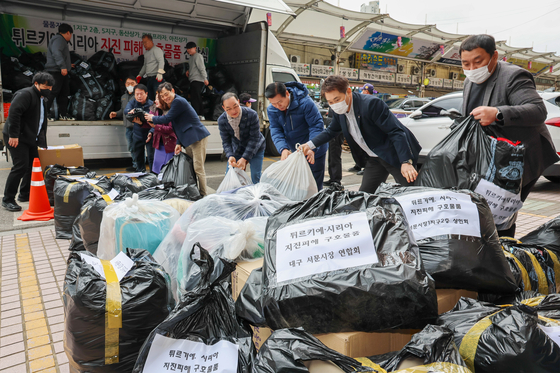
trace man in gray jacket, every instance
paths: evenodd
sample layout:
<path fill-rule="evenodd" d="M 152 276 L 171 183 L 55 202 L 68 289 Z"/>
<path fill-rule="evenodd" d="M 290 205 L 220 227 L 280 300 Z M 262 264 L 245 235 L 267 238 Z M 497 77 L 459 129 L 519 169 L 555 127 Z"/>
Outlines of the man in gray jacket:
<path fill-rule="evenodd" d="M 142 42 L 146 50 L 144 54 L 144 64 L 139 74 L 136 79 L 137 83 L 139 83 L 143 76 L 147 76 L 148 98 L 153 101 L 155 98 L 156 91 L 159 85 L 164 82 L 163 78 L 165 63 L 164 54 L 160 47 L 155 46 L 151 35 L 145 33 L 142 37 Z"/>
<path fill-rule="evenodd" d="M 122 95 L 121 100 L 121 107 L 118 111 L 114 111 L 110 113 L 110 118 L 123 118 L 123 124 L 125 127 L 125 131 L 127 142 L 127 150 L 131 153 L 132 159 L 132 166 L 127 168 L 126 171 L 131 172 L 136 171 L 136 163 L 134 159 L 133 149 L 133 131 L 134 123 L 127 119 L 123 112 L 127 105 L 131 101 L 135 98 L 134 91 L 134 87 L 136 86 L 136 82 L 135 77 L 131 76 L 126 79 L 125 83 L 125 87 L 127 91 Z"/>
<path fill-rule="evenodd" d="M 47 59 L 45 70 L 51 74 L 55 81 L 52 91 L 47 103 L 47 113 L 55 99 L 57 100 L 59 120 L 74 120 L 74 118 L 69 117 L 67 112 L 68 102 L 68 97 L 70 94 L 70 78 L 69 73 L 72 67 L 68 43 L 72 36 L 73 30 L 71 26 L 65 23 L 61 23 L 58 28 L 58 34 L 51 38 L 48 44 Z M 56 120 L 58 118 L 52 118 Z"/>
<path fill-rule="evenodd" d="M 186 52 L 190 55 L 189 64 L 189 71 L 186 72 L 186 76 L 189 78 L 190 86 L 190 92 L 191 104 L 201 120 L 204 120 L 202 104 L 202 90 L 204 86 L 209 84 L 204 61 L 204 57 L 199 53 L 197 51 L 196 43 L 192 42 L 188 42 L 186 46 Z"/>

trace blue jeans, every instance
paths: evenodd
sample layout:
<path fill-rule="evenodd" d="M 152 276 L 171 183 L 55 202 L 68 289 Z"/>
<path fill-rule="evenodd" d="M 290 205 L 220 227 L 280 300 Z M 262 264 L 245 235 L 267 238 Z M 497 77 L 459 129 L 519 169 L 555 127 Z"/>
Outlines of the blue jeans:
<path fill-rule="evenodd" d="M 262 172 L 262 168 L 264 157 L 265 148 L 255 154 L 252 159 L 248 162 L 250 166 L 252 183 L 255 184 L 259 183 L 261 178 Z M 228 168 L 229 162 L 226 166 L 226 175 L 229 168 L 229 166 Z"/>
<path fill-rule="evenodd" d="M 146 143 L 147 136 L 148 138 L 149 128 L 141 128 L 139 125 L 135 124 L 133 130 L 133 142 L 134 140 L 133 158 L 136 163 L 136 168 L 137 172 L 143 172 L 147 169 L 145 168 L 146 160 L 146 155 L 145 150 L 147 151 L 148 163 L 151 171 L 153 165 L 154 153 L 154 149 L 152 145 L 152 141 Z"/>
<path fill-rule="evenodd" d="M 149 77 L 147 78 L 148 98 L 153 101 L 155 100 L 156 96 L 156 92 L 159 85 L 165 82 L 165 79 L 162 79 L 161 83 L 156 80 L 156 76 L 152 76 L 154 77 Z"/>
<path fill-rule="evenodd" d="M 132 161 L 132 165 L 135 169 L 136 167 L 136 163 L 134 155 L 133 131 L 133 127 L 126 127 L 125 130 L 125 134 L 127 142 L 127 148 L 130 153 L 131 153 Z"/>
<path fill-rule="evenodd" d="M 327 154 L 325 154 L 319 158 L 315 158 L 315 163 L 313 164 L 309 164 L 310 168 L 312 172 L 317 185 L 318 191 L 321 191 L 323 187 L 323 183 L 325 170 L 325 162 Z"/>

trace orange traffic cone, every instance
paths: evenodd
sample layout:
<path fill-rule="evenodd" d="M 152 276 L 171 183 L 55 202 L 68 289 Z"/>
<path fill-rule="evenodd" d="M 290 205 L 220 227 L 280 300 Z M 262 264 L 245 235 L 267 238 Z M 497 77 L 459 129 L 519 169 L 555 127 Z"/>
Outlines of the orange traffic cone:
<path fill-rule="evenodd" d="M 42 173 L 41 165 L 39 159 L 35 157 L 33 163 L 30 192 L 29 209 L 24 211 L 22 215 L 16 219 L 26 221 L 34 220 L 41 221 L 47 221 L 54 218 L 54 210 L 50 205 Z"/>

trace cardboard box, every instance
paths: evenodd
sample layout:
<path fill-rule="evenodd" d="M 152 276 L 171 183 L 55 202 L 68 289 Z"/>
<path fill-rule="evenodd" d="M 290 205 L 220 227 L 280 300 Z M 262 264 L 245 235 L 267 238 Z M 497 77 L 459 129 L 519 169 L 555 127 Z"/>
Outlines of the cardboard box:
<path fill-rule="evenodd" d="M 343 354 L 354 358 L 371 356 L 400 350 L 411 340 L 412 336 L 421 330 L 406 329 L 408 330 L 398 330 L 387 332 L 374 332 L 370 333 L 362 332 L 354 332 L 319 334 L 315 335 L 318 339 L 328 347 Z M 252 270 L 262 267 L 263 259 L 251 262 L 239 262 L 236 269 L 232 274 L 232 288 L 233 298 L 237 299 Z M 443 313 L 452 309 L 461 296 L 477 298 L 477 293 L 472 291 L 451 289 L 437 289 L 438 303 L 438 313 Z M 257 349 L 258 350 L 266 340 L 270 336 L 272 332 L 269 328 L 253 328 L 254 333 L 253 340 Z"/>
<path fill-rule="evenodd" d="M 44 173 L 46 166 L 57 164 L 67 167 L 74 166 L 72 167 L 84 166 L 83 151 L 82 147 L 76 143 L 71 145 L 67 145 L 50 147 L 47 149 L 39 149 L 38 151 L 43 173 Z"/>

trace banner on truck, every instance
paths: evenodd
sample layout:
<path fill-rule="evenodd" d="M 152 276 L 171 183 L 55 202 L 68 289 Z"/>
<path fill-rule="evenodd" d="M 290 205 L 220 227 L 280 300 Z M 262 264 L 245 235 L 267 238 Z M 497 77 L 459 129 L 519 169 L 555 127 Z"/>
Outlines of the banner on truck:
<path fill-rule="evenodd" d="M 135 60 L 144 53 L 141 37 L 145 33 L 151 34 L 155 45 L 162 49 L 167 60 L 172 66 L 189 60 L 189 56 L 186 51 L 187 42 L 194 41 L 209 67 L 216 66 L 216 39 L 204 38 L 182 35 L 151 32 L 147 30 L 137 30 L 93 25 L 68 21 L 74 30 L 69 45 L 70 50 L 75 52 L 81 56 L 88 58 L 100 50 L 108 51 L 111 47 L 118 62 Z M 22 51 L 33 53 L 39 52 L 47 54 L 48 40 L 58 33 L 58 25 L 63 22 L 54 20 L 6 14 L 0 14 L 0 47 L 5 55 L 17 57 Z"/>

